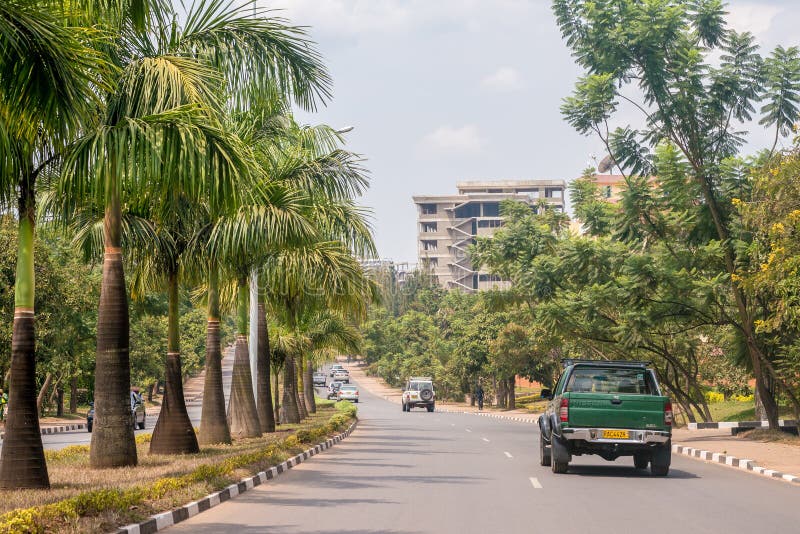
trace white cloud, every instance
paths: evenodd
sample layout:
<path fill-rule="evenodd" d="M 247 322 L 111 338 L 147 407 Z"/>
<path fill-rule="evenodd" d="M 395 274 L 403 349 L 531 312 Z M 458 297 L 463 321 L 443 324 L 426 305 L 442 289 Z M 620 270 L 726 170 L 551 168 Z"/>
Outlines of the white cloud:
<path fill-rule="evenodd" d="M 728 12 L 727 21 L 732 28 L 738 31 L 748 31 L 752 33 L 758 38 L 769 31 L 775 18 L 783 9 L 773 5 L 766 5 L 757 3 L 745 2 L 739 2 L 725 6 Z"/>
<path fill-rule="evenodd" d="M 522 87 L 522 81 L 519 73 L 515 68 L 507 67 L 501 67 L 481 80 L 481 84 L 484 88 L 501 92 L 513 91 Z"/>
<path fill-rule="evenodd" d="M 424 149 L 440 152 L 477 152 L 484 146 L 485 142 L 476 126 L 472 124 L 468 124 L 460 127 L 455 127 L 448 125 L 444 125 L 431 132 L 424 136 L 422 141 Z"/>

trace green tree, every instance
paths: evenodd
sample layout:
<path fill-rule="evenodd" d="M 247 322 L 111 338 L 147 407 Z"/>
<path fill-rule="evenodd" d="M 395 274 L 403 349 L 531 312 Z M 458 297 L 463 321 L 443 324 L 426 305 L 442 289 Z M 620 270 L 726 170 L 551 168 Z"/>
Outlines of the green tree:
<path fill-rule="evenodd" d="M 728 277 L 733 309 L 728 322 L 740 333 L 771 428 L 777 428 L 778 412 L 770 382 L 776 377 L 754 325 L 757 307 L 732 277 L 737 276 L 737 260 L 732 223 L 726 160 L 736 155 L 743 144 L 742 125 L 753 117 L 756 102 L 764 98 L 769 104 L 764 110 L 763 125 L 776 127 L 779 136 L 797 118 L 796 109 L 778 95 L 795 94 L 800 71 L 791 68 L 785 77 L 773 76 L 769 84 L 763 83 L 764 62 L 751 35 L 726 29 L 722 0 L 664 0 L 633 2 L 554 0 L 553 7 L 563 36 L 587 74 L 578 81 L 573 95 L 564 100 L 562 111 L 567 121 L 581 133 L 599 135 L 617 166 L 626 171 L 628 177 L 655 174 L 652 167 L 652 148 L 667 141 L 677 149 L 689 180 L 698 189 L 723 260 L 720 273 Z M 627 127 L 611 131 L 607 124 L 624 102 L 642 113 L 644 126 L 640 131 Z M 623 89 L 636 83 L 641 99 L 637 102 Z M 709 55 L 719 53 L 719 64 L 711 63 Z"/>
<path fill-rule="evenodd" d="M 107 89 L 108 62 L 89 45 L 98 36 L 87 28 L 67 26 L 59 11 L 49 9 L 45 2 L 13 0 L 0 6 L 0 181 L 0 199 L 8 206 L 16 198 L 19 232 L 15 289 L 15 304 L 9 404 L 14 407 L 7 420 L 2 455 L 0 459 L 0 488 L 49 488 L 49 479 L 45 463 L 36 407 L 35 375 L 36 357 L 34 319 L 35 284 L 34 275 L 34 242 L 36 182 L 38 177 L 75 137 L 90 117 L 99 100 L 94 88 Z"/>

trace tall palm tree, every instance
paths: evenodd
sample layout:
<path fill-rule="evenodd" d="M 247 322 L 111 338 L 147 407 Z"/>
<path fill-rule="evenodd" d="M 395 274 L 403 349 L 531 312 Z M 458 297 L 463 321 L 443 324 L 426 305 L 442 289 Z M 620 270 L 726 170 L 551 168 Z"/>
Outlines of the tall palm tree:
<path fill-rule="evenodd" d="M 236 340 L 232 386 L 228 416 L 231 432 L 234 436 L 249 437 L 261 434 L 262 428 L 255 403 L 249 359 L 248 335 L 249 319 L 248 309 L 249 293 L 249 275 L 265 256 L 292 243 L 305 241 L 315 234 L 315 230 L 303 216 L 304 205 L 300 203 L 301 197 L 278 184 L 272 184 L 267 181 L 255 187 L 249 194 L 248 200 L 231 216 L 220 217 L 215 223 L 203 248 L 211 261 L 224 266 L 230 271 L 236 285 L 237 336 Z"/>
<path fill-rule="evenodd" d="M 322 241 L 306 245 L 286 248 L 268 257 L 264 264 L 262 271 L 272 307 L 292 335 L 301 339 L 300 325 L 303 314 L 326 307 L 356 313 L 365 311 L 367 302 L 374 297 L 376 290 L 351 252 L 339 242 Z M 297 374 L 304 360 L 302 351 L 287 351 L 284 365 L 284 393 L 282 402 L 286 423 L 298 423 L 303 416 L 305 406 L 301 404 Z"/>
<path fill-rule="evenodd" d="M 128 308 L 123 267 L 120 228 L 122 191 L 172 191 L 177 183 L 197 201 L 204 191 L 202 173 L 215 150 L 220 160 L 231 156 L 210 141 L 219 137 L 217 116 L 222 108 L 223 96 L 243 108 L 253 87 L 267 91 L 276 86 L 303 106 L 312 107 L 318 98 L 328 96 L 329 79 L 318 56 L 300 28 L 288 26 L 282 19 L 269 18 L 263 10 L 250 17 L 251 2 L 237 7 L 224 0 L 200 0 L 192 5 L 182 26 L 170 3 L 151 2 L 141 30 L 129 22 L 120 27 L 116 53 L 121 73 L 117 91 L 109 92 L 105 111 L 96 128 L 86 134 L 67 161 L 63 192 L 79 204 L 89 197 L 105 200 L 105 251 L 98 323 L 98 341 L 95 390 L 97 409 L 90 457 L 92 467 L 113 467 L 137 463 L 133 433 L 128 422 L 127 392 L 130 380 L 128 353 Z M 212 180 L 229 183 L 222 170 L 209 173 Z M 235 204 L 238 190 L 233 188 L 227 201 Z"/>
<path fill-rule="evenodd" d="M 98 36 L 87 28 L 66 27 L 59 12 L 48 9 L 44 2 L 29 0 L 9 0 L 0 4 L 0 201 L 8 207 L 16 195 L 19 225 L 9 404 L 13 407 L 5 424 L 5 435 L 0 462 L 0 488 L 49 488 L 49 478 L 44 457 L 36 405 L 35 367 L 36 363 L 34 313 L 35 290 L 34 267 L 35 199 L 38 177 L 76 136 L 99 102 L 95 88 L 107 91 L 110 87 L 105 78 L 110 72 L 109 64 L 89 44 Z"/>

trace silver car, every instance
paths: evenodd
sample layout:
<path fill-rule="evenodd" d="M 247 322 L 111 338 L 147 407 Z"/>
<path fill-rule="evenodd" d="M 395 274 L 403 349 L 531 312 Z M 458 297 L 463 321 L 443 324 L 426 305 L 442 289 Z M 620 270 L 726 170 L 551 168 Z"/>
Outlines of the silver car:
<path fill-rule="evenodd" d="M 359 401 L 359 391 L 355 385 L 344 384 L 339 388 L 337 396 L 337 400 L 349 400 L 358 403 Z"/>
<path fill-rule="evenodd" d="M 333 380 L 338 381 L 344 382 L 349 384 L 350 379 L 348 370 L 343 369 L 338 369 L 334 371 Z"/>

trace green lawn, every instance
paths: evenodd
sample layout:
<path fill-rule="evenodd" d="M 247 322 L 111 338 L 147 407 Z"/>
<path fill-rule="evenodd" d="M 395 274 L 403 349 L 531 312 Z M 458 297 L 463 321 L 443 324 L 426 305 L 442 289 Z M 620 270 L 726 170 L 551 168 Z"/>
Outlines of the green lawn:
<path fill-rule="evenodd" d="M 751 421 L 755 420 L 755 410 L 752 402 L 723 401 L 721 402 L 709 404 L 709 408 L 714 421 Z M 782 406 L 780 412 L 781 417 L 792 418 L 792 412 L 788 407 Z M 684 421 L 682 416 L 678 415 L 678 423 L 682 425 Z M 702 418 L 698 417 L 698 421 L 702 421 Z"/>

